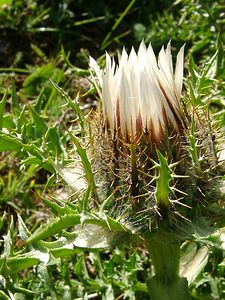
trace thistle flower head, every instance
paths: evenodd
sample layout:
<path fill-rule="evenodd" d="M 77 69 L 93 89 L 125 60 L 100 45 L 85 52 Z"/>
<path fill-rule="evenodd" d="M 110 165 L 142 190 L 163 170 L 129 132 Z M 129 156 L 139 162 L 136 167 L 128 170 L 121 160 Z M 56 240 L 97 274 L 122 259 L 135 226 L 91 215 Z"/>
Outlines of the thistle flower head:
<path fill-rule="evenodd" d="M 217 152 L 220 147 L 216 133 L 214 139 L 213 123 L 210 115 L 205 106 L 199 106 L 190 98 L 190 102 L 182 103 L 181 96 L 183 77 L 183 66 L 184 46 L 178 51 L 175 69 L 173 65 L 170 43 L 161 49 L 157 59 L 150 44 L 147 48 L 143 41 L 136 53 L 134 49 L 128 54 L 124 49 L 118 59 L 118 63 L 106 53 L 106 67 L 102 72 L 94 59 L 90 59 L 91 69 L 95 72 L 94 80 L 102 101 L 102 113 L 97 112 L 92 119 L 94 128 L 95 162 L 96 177 L 101 188 L 100 193 L 103 200 L 113 193 L 111 205 L 117 207 L 112 211 L 123 216 L 123 209 L 133 227 L 139 231 L 148 226 L 146 220 L 149 220 L 150 228 L 158 229 L 158 220 L 163 222 L 168 220 L 174 225 L 178 218 L 185 222 L 196 215 L 191 213 L 200 204 L 202 213 L 208 215 L 207 208 L 202 208 L 201 203 L 217 201 L 214 192 L 220 184 L 220 179 L 213 179 L 220 173 L 218 165 Z M 189 96 L 187 89 L 187 101 Z"/>
<path fill-rule="evenodd" d="M 166 49 L 162 47 L 157 60 L 151 45 L 147 47 L 142 41 L 137 54 L 133 48 L 128 56 L 127 51 L 123 49 L 122 54 L 118 59 L 118 64 L 106 53 L 106 66 L 102 75 L 95 61 L 91 58 L 91 66 L 95 71 L 99 82 L 102 87 L 102 106 L 105 123 L 112 133 L 117 132 L 124 138 L 131 140 L 143 134 L 149 134 L 152 140 L 160 140 L 168 126 L 172 126 L 175 130 L 179 131 L 179 126 L 182 122 L 182 111 L 180 105 L 180 101 L 183 78 L 183 57 L 184 47 L 181 48 L 178 54 L 175 71 L 173 71 L 173 67 L 170 42 Z"/>

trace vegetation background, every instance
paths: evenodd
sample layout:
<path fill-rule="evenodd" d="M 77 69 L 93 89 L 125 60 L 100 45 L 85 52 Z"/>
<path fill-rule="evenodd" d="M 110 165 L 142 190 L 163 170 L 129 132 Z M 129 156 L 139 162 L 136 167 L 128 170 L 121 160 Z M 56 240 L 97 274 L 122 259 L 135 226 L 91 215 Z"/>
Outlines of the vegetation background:
<path fill-rule="evenodd" d="M 56 172 L 53 166 L 56 160 L 62 165 L 71 160 L 67 153 L 73 151 L 68 128 L 79 128 L 77 121 L 77 108 L 70 99 L 79 99 L 81 112 L 87 113 L 97 105 L 96 91 L 90 86 L 88 79 L 89 74 L 88 67 L 89 55 L 99 59 L 99 63 L 104 65 L 104 52 L 116 53 L 124 47 L 137 49 L 140 41 L 151 42 L 156 52 L 171 39 L 174 53 L 185 43 L 185 77 L 189 77 L 188 68 L 197 72 L 202 69 L 217 51 L 213 72 L 213 80 L 205 79 L 200 101 L 209 104 L 211 110 L 221 125 L 225 126 L 225 91 L 223 83 L 225 77 L 223 44 L 225 37 L 225 7 L 222 0 L 173 0 L 126 0 L 122 1 L 52 0 L 39 1 L 29 0 L 0 0 L 0 127 L 1 132 L 0 145 L 0 299 L 148 299 L 145 277 L 151 265 L 145 249 L 136 246 L 136 251 L 130 251 L 128 247 L 116 247 L 114 251 L 106 250 L 87 251 L 77 248 L 71 252 L 61 248 L 45 263 L 40 243 L 35 251 L 24 246 L 21 240 L 39 227 L 54 215 L 63 214 L 57 205 L 53 205 L 52 199 L 59 204 L 68 201 L 70 209 L 75 205 L 73 200 L 66 199 L 66 184 L 60 179 L 63 175 Z M 224 251 L 220 248 L 214 248 L 216 244 L 212 237 L 209 260 L 203 270 L 191 286 L 192 299 L 225 299 L 225 264 Z M 54 88 L 49 79 L 59 86 Z"/>

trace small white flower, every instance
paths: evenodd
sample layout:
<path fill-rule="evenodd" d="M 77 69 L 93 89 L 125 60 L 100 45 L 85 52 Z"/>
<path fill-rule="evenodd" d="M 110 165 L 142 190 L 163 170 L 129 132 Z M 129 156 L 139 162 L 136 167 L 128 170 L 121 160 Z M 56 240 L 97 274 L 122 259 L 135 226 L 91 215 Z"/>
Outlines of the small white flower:
<path fill-rule="evenodd" d="M 98 82 L 101 87 L 100 96 L 102 99 L 102 107 L 104 118 L 108 128 L 115 132 L 120 132 L 123 138 L 127 138 L 131 140 L 143 133 L 150 135 L 151 139 L 155 140 L 159 140 L 162 136 L 166 127 L 171 126 L 177 130 L 179 129 L 179 124 L 182 123 L 182 114 L 180 106 L 180 101 L 183 79 L 183 67 L 184 45 L 180 50 L 177 56 L 175 72 L 173 70 L 170 41 L 165 50 L 163 46 L 157 60 L 150 43 L 147 49 L 143 41 L 141 43 L 137 54 L 133 48 L 128 56 L 125 48 L 122 52 L 122 54 L 118 59 L 118 64 L 106 54 L 106 65 L 105 70 L 101 72 L 96 62 L 91 57 L 90 62 L 91 69 L 94 69 Z"/>

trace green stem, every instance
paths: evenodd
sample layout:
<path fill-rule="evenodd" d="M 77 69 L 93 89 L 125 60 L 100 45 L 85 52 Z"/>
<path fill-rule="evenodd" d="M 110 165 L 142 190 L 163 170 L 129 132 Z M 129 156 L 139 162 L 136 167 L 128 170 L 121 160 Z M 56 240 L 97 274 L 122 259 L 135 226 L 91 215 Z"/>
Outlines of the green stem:
<path fill-rule="evenodd" d="M 188 289 L 188 284 L 187 279 L 179 276 L 180 247 L 180 242 L 175 240 L 170 241 L 168 238 L 157 233 L 151 234 L 145 237 L 146 245 L 154 267 L 155 274 L 152 278 L 148 279 L 147 284 L 151 298 L 151 300 L 190 300 Z"/>

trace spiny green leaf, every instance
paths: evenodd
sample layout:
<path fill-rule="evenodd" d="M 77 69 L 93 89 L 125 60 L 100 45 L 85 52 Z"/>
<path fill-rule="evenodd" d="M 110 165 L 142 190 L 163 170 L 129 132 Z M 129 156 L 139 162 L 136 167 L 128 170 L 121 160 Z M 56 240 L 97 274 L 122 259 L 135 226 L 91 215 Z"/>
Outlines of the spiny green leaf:
<path fill-rule="evenodd" d="M 75 100 L 73 102 L 72 100 L 67 93 L 54 82 L 51 79 L 50 81 L 53 86 L 61 95 L 65 100 L 69 107 L 71 107 L 77 116 L 79 121 L 79 125 L 81 126 L 81 136 L 84 136 L 85 134 L 84 126 L 85 118 L 81 110 L 80 109 L 78 101 L 79 95 L 79 93 L 77 96 Z"/>
<path fill-rule="evenodd" d="M 39 262 L 40 261 L 36 258 L 28 257 L 24 256 L 11 257 L 7 259 L 6 260 L 6 265 L 2 272 L 12 274 L 12 273 L 20 271 L 38 264 Z M 3 258 L 0 258 L 0 267 L 3 262 Z"/>
<path fill-rule="evenodd" d="M 37 137 L 42 137 L 45 132 L 46 132 L 48 128 L 47 124 L 46 124 L 41 116 L 34 110 L 32 106 L 30 106 L 31 115 L 32 115 L 33 122 L 35 125 L 36 138 Z"/>
<path fill-rule="evenodd" d="M 45 113 L 49 108 L 50 107 L 52 106 L 50 105 L 54 105 L 54 101 L 56 97 L 56 92 L 57 92 L 55 88 L 53 88 L 52 87 L 51 92 L 45 105 L 44 109 Z M 57 84 L 59 84 L 61 81 L 64 75 L 64 74 L 63 70 L 58 70 L 57 68 L 57 72 L 54 73 L 54 76 L 52 76 L 52 80 Z"/>
<path fill-rule="evenodd" d="M 199 89 L 201 89 L 204 84 L 204 82 L 207 78 L 209 74 L 209 72 L 217 57 L 218 53 L 218 51 L 216 51 L 216 52 L 207 63 L 206 63 L 201 76 L 200 79 L 199 85 Z"/>
<path fill-rule="evenodd" d="M 157 206 L 160 207 L 166 207 L 170 206 L 169 195 L 171 191 L 170 185 L 170 182 L 172 178 L 170 169 L 168 163 L 166 159 L 157 148 L 157 154 L 159 162 L 158 166 L 157 167 L 159 173 L 156 180 L 156 190 L 155 195 L 157 202 Z"/>
<path fill-rule="evenodd" d="M 23 144 L 23 149 L 24 151 L 29 153 L 43 161 L 45 160 L 45 156 L 43 150 L 39 147 L 33 144 Z"/>
<path fill-rule="evenodd" d="M 200 73 L 199 75 L 198 70 L 197 65 L 196 65 L 192 55 L 190 53 L 189 60 L 189 69 L 191 76 L 191 80 L 194 85 L 195 85 L 198 79 L 200 78 Z"/>
<path fill-rule="evenodd" d="M 1 135 L 0 133 L 0 152 L 3 151 L 14 151 L 18 152 L 21 151 L 22 147 L 22 144 L 17 138 L 11 137 L 6 134 L 2 133 Z"/>
<path fill-rule="evenodd" d="M 50 256 L 48 252 L 42 252 L 37 250 L 33 250 L 24 254 L 19 254 L 14 256 L 8 257 L 4 257 L 0 258 L 0 267 L 2 272 L 5 272 L 5 274 L 11 274 L 20 271 L 38 264 L 41 263 L 47 264 L 50 260 Z"/>
<path fill-rule="evenodd" d="M 32 243 L 42 239 L 44 239 L 62 231 L 64 229 L 69 227 L 74 226 L 77 224 L 79 224 L 81 219 L 79 215 L 67 215 L 69 214 L 62 216 L 59 218 L 54 219 L 50 221 L 49 222 L 49 223 L 42 226 L 33 234 L 28 238 L 27 243 Z"/>
<path fill-rule="evenodd" d="M 74 213 L 66 204 L 62 205 L 60 205 L 55 202 L 51 201 L 47 199 L 43 199 L 43 201 L 55 214 L 59 214 L 60 216 L 71 213 L 71 214 Z"/>
<path fill-rule="evenodd" d="M 28 238 L 27 243 L 32 243 L 37 241 L 43 239 L 47 238 L 57 233 L 59 233 L 64 229 L 80 224 L 80 225 L 89 224 L 94 224 L 101 227 L 106 228 L 107 228 L 111 231 L 116 232 L 126 232 L 126 230 L 123 225 L 108 216 L 105 216 L 105 220 L 100 217 L 94 215 L 86 214 L 66 214 L 64 215 L 59 217 L 52 220 L 47 224 L 46 225 L 41 227 Z"/>
<path fill-rule="evenodd" d="M 51 147 L 53 150 L 55 154 L 55 156 L 59 156 L 63 151 L 62 148 L 62 144 L 60 142 L 60 137 L 59 135 L 56 127 L 52 127 L 48 129 L 46 133 L 46 139 L 49 140 L 50 140 L 51 145 L 48 144 L 49 149 Z M 51 146 L 52 144 L 52 148 Z"/>
<path fill-rule="evenodd" d="M 72 233 L 68 233 L 64 231 L 61 237 L 57 241 L 51 242 L 47 242 L 43 241 L 39 242 L 43 246 L 47 248 L 55 257 L 64 257 L 73 253 L 79 248 L 92 249 L 99 249 L 108 248 L 114 246 L 119 245 L 125 242 L 130 242 L 130 234 L 127 232 L 117 231 L 113 232 L 108 228 L 104 227 L 94 224 L 84 224 L 82 225 L 77 225 Z"/>
<path fill-rule="evenodd" d="M 81 146 L 79 141 L 78 141 L 77 137 L 70 133 L 70 136 L 72 140 L 76 147 L 76 150 L 80 157 L 84 168 L 86 178 L 91 192 L 95 195 L 93 196 L 97 197 L 97 191 L 95 181 L 94 172 L 93 172 L 91 163 L 87 155 L 87 153 L 86 149 Z M 86 205 L 85 206 L 86 208 Z"/>

